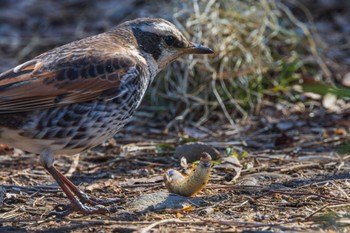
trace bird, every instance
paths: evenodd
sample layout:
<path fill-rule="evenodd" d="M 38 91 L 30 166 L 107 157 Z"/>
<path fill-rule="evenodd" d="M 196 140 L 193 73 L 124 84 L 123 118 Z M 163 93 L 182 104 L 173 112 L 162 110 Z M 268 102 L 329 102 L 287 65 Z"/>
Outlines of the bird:
<path fill-rule="evenodd" d="M 106 32 L 69 43 L 53 49 L 39 55 L 28 61 L 0 74 L 0 142 L 31 153 L 39 155 L 39 160 L 44 169 L 52 176 L 70 201 L 63 209 L 54 208 L 49 216 L 63 217 L 73 212 L 77 212 L 85 215 L 94 214 L 105 214 L 109 212 L 108 206 L 113 200 L 102 200 L 86 194 L 77 187 L 54 166 L 55 155 L 62 154 L 73 155 L 94 147 L 117 134 L 120 129 L 129 121 L 142 101 L 146 91 L 158 73 L 173 61 L 182 56 L 190 54 L 213 54 L 213 50 L 201 44 L 194 43 L 187 39 L 175 25 L 164 19 L 158 18 L 138 18 L 120 24 Z"/>

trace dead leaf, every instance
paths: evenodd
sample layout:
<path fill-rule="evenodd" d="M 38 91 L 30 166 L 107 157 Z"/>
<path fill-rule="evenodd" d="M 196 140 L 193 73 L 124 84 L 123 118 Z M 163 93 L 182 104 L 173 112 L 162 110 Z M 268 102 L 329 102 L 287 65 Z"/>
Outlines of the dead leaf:
<path fill-rule="evenodd" d="M 346 133 L 346 131 L 345 130 L 341 128 L 337 128 L 336 130 L 335 128 L 335 134 L 341 135 L 345 135 Z"/>
<path fill-rule="evenodd" d="M 220 160 L 220 164 L 217 164 L 213 167 L 216 169 L 221 169 L 225 171 L 226 175 L 229 179 L 224 178 L 228 181 L 235 181 L 240 176 L 242 168 L 242 166 L 239 161 L 235 156 L 226 156 L 228 157 L 224 157 Z"/>
<path fill-rule="evenodd" d="M 179 212 L 176 213 L 176 218 L 181 218 L 185 216 Z"/>

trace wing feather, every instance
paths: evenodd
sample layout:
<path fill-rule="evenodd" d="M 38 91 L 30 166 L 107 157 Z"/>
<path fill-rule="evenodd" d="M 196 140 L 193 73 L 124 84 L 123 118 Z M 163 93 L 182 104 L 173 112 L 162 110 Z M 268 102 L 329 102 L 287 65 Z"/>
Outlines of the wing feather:
<path fill-rule="evenodd" d="M 61 63 L 54 62 L 51 55 L 49 60 L 42 56 L 22 64 L 4 73 L 0 74 L 0 114 L 28 111 L 57 106 L 94 100 L 97 98 L 111 98 L 111 95 L 118 96 L 118 91 L 123 82 L 123 77 L 132 78 L 137 78 L 140 71 L 135 58 L 131 56 L 120 54 L 111 56 L 85 57 L 79 56 L 72 56 L 72 54 L 66 54 L 67 59 L 56 59 Z M 75 57 L 75 60 L 70 60 Z"/>

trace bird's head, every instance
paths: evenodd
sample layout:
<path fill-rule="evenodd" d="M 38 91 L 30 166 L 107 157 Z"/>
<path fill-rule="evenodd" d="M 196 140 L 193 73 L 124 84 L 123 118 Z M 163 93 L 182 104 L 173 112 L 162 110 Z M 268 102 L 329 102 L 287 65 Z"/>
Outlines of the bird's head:
<path fill-rule="evenodd" d="M 155 18 L 142 18 L 124 23 L 124 25 L 130 28 L 137 42 L 138 48 L 150 59 L 154 60 L 158 66 L 158 71 L 162 69 L 171 62 L 183 55 L 190 54 L 210 54 L 214 52 L 211 49 L 202 45 L 191 42 L 171 23 L 163 19 Z"/>

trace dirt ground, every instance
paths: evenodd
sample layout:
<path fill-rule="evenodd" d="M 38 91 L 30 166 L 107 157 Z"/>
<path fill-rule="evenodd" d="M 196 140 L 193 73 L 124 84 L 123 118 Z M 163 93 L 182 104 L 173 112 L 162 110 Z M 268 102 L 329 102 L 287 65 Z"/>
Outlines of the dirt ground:
<path fill-rule="evenodd" d="M 73 182 L 88 193 L 98 197 L 119 197 L 123 199 L 118 205 L 123 208 L 106 216 L 97 215 L 87 216 L 72 214 L 62 219 L 44 218 L 58 203 L 68 203 L 58 186 L 52 183 L 52 179 L 39 165 L 37 156 L 10 149 L 11 156 L 1 156 L 1 181 L 6 191 L 0 215 L 1 232 L 130 232 L 147 228 L 154 224 L 153 228 L 154 232 L 223 231 L 255 231 L 259 229 L 263 232 L 278 231 L 299 231 L 329 229 L 337 231 L 348 225 L 350 156 L 337 153 L 348 141 L 350 114 L 328 114 L 322 111 L 315 113 L 316 117 L 298 116 L 285 117 L 283 121 L 275 121 L 280 118 L 263 118 L 242 122 L 237 127 L 246 133 L 238 135 L 224 126 L 221 130 L 224 134 L 207 136 L 202 141 L 217 148 L 223 154 L 226 147 L 230 146 L 240 155 L 249 152 L 239 160 L 243 167 L 240 177 L 235 181 L 231 180 L 236 174 L 232 166 L 213 166 L 213 172 L 207 188 L 196 196 L 202 203 L 178 208 L 134 211 L 129 209 L 128 201 L 161 191 L 167 192 L 162 182 L 164 170 L 168 168 L 180 168 L 179 161 L 173 158 L 173 148 L 181 143 L 180 138 L 169 134 L 154 133 L 146 137 L 146 133 L 133 132 L 131 126 L 116 138 L 93 150 L 75 157 L 61 156 L 56 163 L 57 168 L 69 176 Z M 160 150 L 156 146 L 164 143 L 168 145 L 166 150 Z M 186 129 L 192 132 L 205 134 L 200 129 Z M 145 126 L 145 132 L 150 126 Z"/>
<path fill-rule="evenodd" d="M 37 156 L 3 145 L 0 150 L 0 232 L 214 232 L 350 232 L 350 155 L 350 105 L 345 101 L 338 101 L 336 108 L 325 109 L 321 100 L 316 100 L 306 108 L 271 102 L 267 100 L 262 102 L 258 113 L 243 120 L 237 119 L 235 126 L 221 122 L 219 113 L 218 121 L 213 121 L 204 127 L 184 125 L 164 131 L 167 122 L 153 122 L 151 116 L 144 113 L 148 106 L 143 106 L 130 123 L 113 139 L 94 149 L 75 156 L 59 156 L 55 165 L 84 191 L 90 195 L 103 198 L 121 198 L 114 211 L 107 215 L 84 216 L 75 213 L 63 218 L 45 217 L 58 204 L 67 203 L 67 199 L 48 173 L 40 165 Z M 118 1 L 118 8 L 113 1 L 103 1 L 103 5 L 90 0 L 88 5 L 78 0 L 52 1 L 29 0 L 16 4 L 12 1 L 0 1 L 0 72 L 59 44 L 102 31 L 126 19 L 147 15 L 158 15 L 142 1 Z M 156 206 L 149 203 L 150 208 L 131 208 L 134 202 L 146 197 L 155 197 L 168 194 L 163 182 L 164 171 L 169 168 L 181 169 L 179 160 L 174 155 L 175 148 L 194 139 L 218 149 L 221 156 L 213 166 L 211 177 L 208 186 L 194 198 L 185 199 L 183 206 Z M 348 55 L 342 50 L 331 50 L 334 61 L 342 60 L 335 69 L 338 83 L 349 69 Z M 322 30 L 332 30 L 337 27 L 325 27 L 326 22 L 334 25 L 340 21 L 321 18 L 322 11 L 315 9 L 314 14 Z M 328 36 L 325 32 L 324 40 L 335 47 L 338 40 L 344 40 L 344 34 Z M 225 159 L 233 154 L 239 159 L 242 169 L 237 176 L 237 165 Z M 328 12 L 342 12 L 334 2 L 337 7 L 329 7 Z M 189 155 L 197 152 L 189 150 Z"/>

